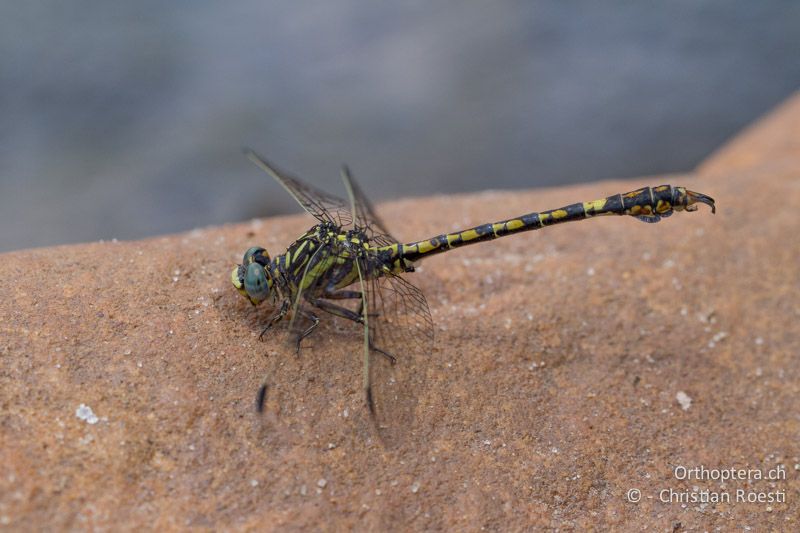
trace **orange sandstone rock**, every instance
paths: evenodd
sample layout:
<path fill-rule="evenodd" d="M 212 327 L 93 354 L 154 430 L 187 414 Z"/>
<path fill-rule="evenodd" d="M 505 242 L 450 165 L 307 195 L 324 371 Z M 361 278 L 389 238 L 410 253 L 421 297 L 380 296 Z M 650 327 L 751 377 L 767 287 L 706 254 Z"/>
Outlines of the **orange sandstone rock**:
<path fill-rule="evenodd" d="M 267 310 L 251 308 L 229 284 L 228 273 L 245 248 L 258 243 L 278 252 L 312 223 L 308 216 L 284 217 L 132 242 L 107 242 L 14 252 L 0 255 L 0 528 L 306 528 L 523 529 L 653 528 L 726 529 L 743 526 L 796 530 L 800 503 L 800 372 L 798 368 L 800 220 L 800 96 L 796 96 L 703 164 L 699 174 L 602 182 L 554 189 L 404 200 L 379 206 L 382 216 L 401 238 L 422 238 L 447 230 L 669 181 L 715 197 L 719 213 L 679 214 L 654 227 L 626 218 L 604 218 L 499 240 L 431 258 L 411 278 L 427 295 L 437 328 L 413 436 L 398 450 L 385 450 L 375 439 L 362 396 L 358 328 L 330 319 L 295 358 L 275 335 L 259 343 L 258 335 Z M 785 493 L 786 503 L 671 503 L 662 501 L 664 489 L 687 494 L 693 489 Z M 786 478 L 773 481 L 676 479 L 675 467 L 783 469 Z M 266 376 L 274 386 L 263 418 L 254 414 L 254 394 Z M 642 492 L 638 504 L 627 500 L 631 488 Z"/>

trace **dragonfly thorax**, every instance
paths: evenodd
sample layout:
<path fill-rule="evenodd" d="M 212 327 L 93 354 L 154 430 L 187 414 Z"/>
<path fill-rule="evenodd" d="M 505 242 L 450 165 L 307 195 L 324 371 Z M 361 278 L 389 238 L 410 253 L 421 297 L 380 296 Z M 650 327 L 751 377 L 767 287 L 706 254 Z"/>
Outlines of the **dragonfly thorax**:
<path fill-rule="evenodd" d="M 339 239 L 343 241 L 344 246 L 355 253 L 362 253 L 363 251 L 368 249 L 370 244 L 368 236 L 359 228 L 355 228 L 339 235 Z"/>

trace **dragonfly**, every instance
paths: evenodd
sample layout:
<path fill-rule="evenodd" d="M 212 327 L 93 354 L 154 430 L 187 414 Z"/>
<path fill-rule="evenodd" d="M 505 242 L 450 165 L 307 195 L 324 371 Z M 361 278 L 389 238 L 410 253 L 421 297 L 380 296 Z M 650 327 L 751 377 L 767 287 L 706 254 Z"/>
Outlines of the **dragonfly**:
<path fill-rule="evenodd" d="M 363 328 L 363 354 L 362 389 L 370 415 L 382 436 L 394 439 L 413 419 L 416 406 L 415 385 L 421 373 L 419 362 L 432 349 L 434 338 L 433 320 L 424 294 L 403 276 L 415 271 L 415 265 L 422 259 L 461 247 L 558 224 L 608 215 L 627 215 L 648 223 L 655 223 L 679 211 L 696 211 L 699 204 L 707 204 L 715 214 L 715 201 L 709 196 L 679 186 L 665 185 L 646 187 L 596 200 L 572 204 L 556 209 L 532 213 L 404 244 L 390 234 L 346 166 L 342 167 L 341 176 L 348 197 L 347 201 L 322 191 L 283 171 L 252 150 L 246 149 L 247 157 L 278 182 L 317 223 L 292 243 L 283 253 L 271 258 L 265 247 L 250 247 L 231 273 L 232 284 L 253 306 L 269 301 L 273 308 L 260 337 L 289 315 L 289 338 L 298 353 L 301 344 L 319 325 L 321 312 L 352 321 Z M 262 412 L 268 387 L 264 383 L 257 395 L 257 411 Z"/>

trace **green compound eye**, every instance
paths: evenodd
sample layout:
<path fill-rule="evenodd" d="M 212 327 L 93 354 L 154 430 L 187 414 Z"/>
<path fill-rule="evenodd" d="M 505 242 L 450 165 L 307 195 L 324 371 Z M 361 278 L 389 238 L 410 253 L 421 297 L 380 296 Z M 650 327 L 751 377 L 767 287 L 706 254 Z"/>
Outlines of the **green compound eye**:
<path fill-rule="evenodd" d="M 260 264 L 253 262 L 246 266 L 247 268 L 244 279 L 244 286 L 247 293 L 253 303 L 258 303 L 267 299 L 270 293 L 270 284 L 265 270 Z"/>
<path fill-rule="evenodd" d="M 264 265 L 268 264 L 270 259 L 264 248 L 260 247 L 251 247 L 244 253 L 242 264 L 247 265 L 254 262 Z"/>

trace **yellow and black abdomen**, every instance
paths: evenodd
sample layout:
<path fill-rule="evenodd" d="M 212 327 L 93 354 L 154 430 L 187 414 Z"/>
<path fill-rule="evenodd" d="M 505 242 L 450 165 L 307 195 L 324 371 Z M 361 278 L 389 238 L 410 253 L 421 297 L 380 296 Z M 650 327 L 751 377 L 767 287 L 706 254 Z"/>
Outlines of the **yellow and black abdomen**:
<path fill-rule="evenodd" d="M 531 213 L 510 219 L 481 225 L 462 231 L 440 235 L 429 239 L 405 244 L 397 244 L 382 248 L 391 253 L 394 271 L 408 270 L 412 263 L 424 257 L 459 247 L 512 234 L 539 229 L 547 226 L 605 215 L 631 215 L 642 221 L 653 223 L 671 215 L 674 210 L 693 211 L 697 209 L 694 203 L 706 203 L 714 210 L 714 201 L 710 197 L 679 187 L 668 185 L 654 187 L 646 187 L 622 194 L 617 194 L 600 200 L 571 204 L 557 209 Z"/>

